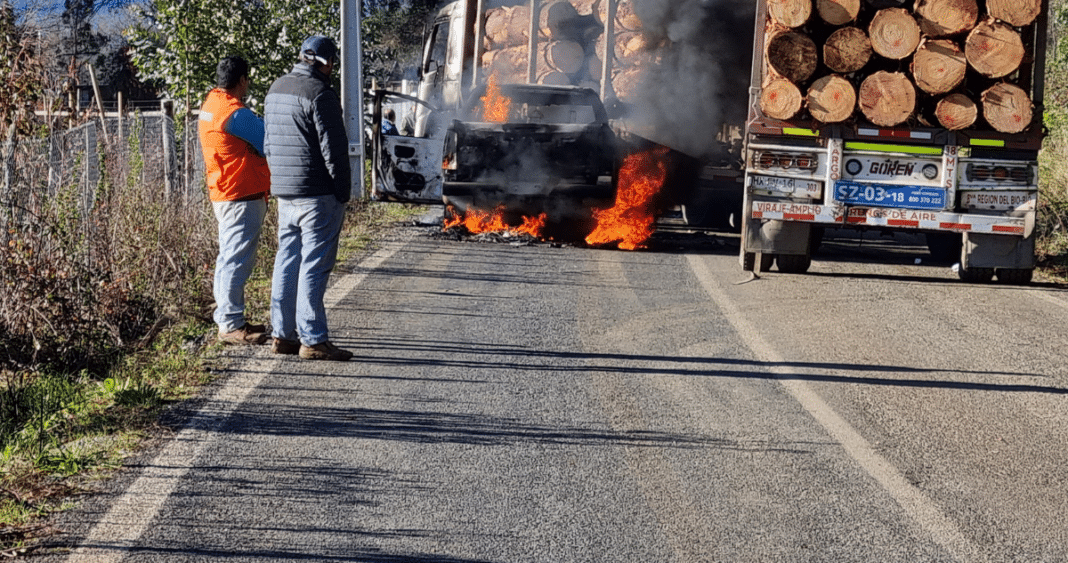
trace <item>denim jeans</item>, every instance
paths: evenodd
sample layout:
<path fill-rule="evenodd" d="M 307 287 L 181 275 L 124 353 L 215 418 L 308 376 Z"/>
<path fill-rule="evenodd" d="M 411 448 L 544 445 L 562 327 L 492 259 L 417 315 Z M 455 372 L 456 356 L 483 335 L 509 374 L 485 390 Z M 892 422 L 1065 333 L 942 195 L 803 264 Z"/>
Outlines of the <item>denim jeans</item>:
<path fill-rule="evenodd" d="M 275 261 L 272 285 L 271 308 L 272 337 L 300 341 L 307 346 L 312 346 L 329 340 L 324 298 L 329 277 L 336 260 L 340 231 L 344 218 L 345 206 L 332 195 L 297 198 L 278 198 L 278 249 Z"/>
<path fill-rule="evenodd" d="M 218 224 L 218 237 L 219 251 L 215 267 L 213 291 L 216 305 L 214 320 L 222 334 L 245 326 L 245 285 L 254 267 L 259 239 L 267 208 L 266 200 L 261 198 L 250 201 L 235 201 L 213 202 L 213 208 Z"/>

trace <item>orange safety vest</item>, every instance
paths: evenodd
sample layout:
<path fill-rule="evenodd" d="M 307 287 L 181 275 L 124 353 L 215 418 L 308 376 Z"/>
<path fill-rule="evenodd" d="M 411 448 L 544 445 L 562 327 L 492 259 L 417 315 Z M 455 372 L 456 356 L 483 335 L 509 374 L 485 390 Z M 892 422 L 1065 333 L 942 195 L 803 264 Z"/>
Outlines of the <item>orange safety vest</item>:
<path fill-rule="evenodd" d="M 270 174 L 265 157 L 258 155 L 246 141 L 225 132 L 224 126 L 234 111 L 245 107 L 241 100 L 230 95 L 224 89 L 216 88 L 210 92 L 201 108 L 198 123 L 198 130 L 205 163 L 207 183 L 210 201 L 233 201 L 253 199 L 258 195 L 266 196 L 269 192 Z"/>

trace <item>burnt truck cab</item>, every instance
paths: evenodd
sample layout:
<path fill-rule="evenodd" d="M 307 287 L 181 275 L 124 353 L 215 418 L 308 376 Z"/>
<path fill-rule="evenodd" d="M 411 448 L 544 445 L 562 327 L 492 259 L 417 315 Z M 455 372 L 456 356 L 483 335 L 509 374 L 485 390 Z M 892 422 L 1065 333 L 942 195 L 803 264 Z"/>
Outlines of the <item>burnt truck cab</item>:
<path fill-rule="evenodd" d="M 612 207 L 615 197 L 615 173 L 617 169 L 616 137 L 610 126 L 605 109 L 597 93 L 588 88 L 526 84 L 504 84 L 494 88 L 483 84 L 474 89 L 445 133 L 443 199 L 449 213 L 464 213 L 468 210 L 488 211 L 503 207 L 506 213 L 525 216 L 535 216 L 545 213 L 550 224 L 590 221 L 591 209 Z"/>

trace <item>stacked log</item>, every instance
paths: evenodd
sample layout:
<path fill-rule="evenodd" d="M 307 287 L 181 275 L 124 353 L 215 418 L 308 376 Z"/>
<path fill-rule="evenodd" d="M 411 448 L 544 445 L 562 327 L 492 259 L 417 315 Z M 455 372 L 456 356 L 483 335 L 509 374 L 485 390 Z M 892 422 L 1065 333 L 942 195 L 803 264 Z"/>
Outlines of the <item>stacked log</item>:
<path fill-rule="evenodd" d="M 899 127 L 910 123 L 937 124 L 949 130 L 987 128 L 1015 134 L 1035 125 L 1029 94 L 1031 73 L 1021 69 L 1033 48 L 1023 38 L 1036 36 L 1034 27 L 1043 0 L 756 0 L 766 3 L 760 109 L 768 117 L 781 120 L 809 119 L 817 123 L 871 123 L 883 127 Z M 606 51 L 603 32 L 607 22 L 608 0 L 541 0 L 538 21 L 536 80 L 542 83 L 571 84 L 600 89 L 604 60 L 610 57 L 613 70 L 605 89 L 621 101 L 636 101 L 651 68 L 658 64 L 657 45 L 644 30 L 632 0 L 619 0 L 613 21 L 614 41 Z M 485 36 L 482 65 L 503 82 L 527 82 L 530 5 L 516 0 L 510 6 L 490 8 L 484 14 Z"/>
<path fill-rule="evenodd" d="M 811 120 L 817 123 L 871 123 L 879 126 L 936 125 L 952 130 L 987 128 L 1006 133 L 1019 133 L 1034 125 L 1034 110 L 1029 95 L 1032 75 L 1024 66 L 1033 47 L 1024 39 L 1036 36 L 1034 26 L 1042 8 L 1043 0 L 902 0 L 898 1 L 848 0 L 758 0 L 766 3 L 760 109 L 769 118 L 783 120 Z"/>
<path fill-rule="evenodd" d="M 535 74 L 539 77 L 551 77 L 551 81 L 538 81 L 538 83 L 564 85 L 572 83 L 570 77 L 581 70 L 585 62 L 585 55 L 581 45 L 571 41 L 551 41 L 538 44 Z M 483 56 L 482 65 L 503 83 L 516 82 L 525 82 L 528 71 L 528 46 L 522 45 L 487 51 Z"/>
<path fill-rule="evenodd" d="M 1022 61 L 1024 54 L 1024 48 L 1020 34 L 1007 24 L 988 18 L 969 33 L 965 45 L 965 53 L 971 66 L 986 76 L 997 78 L 1005 76 L 1015 71 Z"/>
<path fill-rule="evenodd" d="M 538 49 L 535 73 L 537 82 L 543 84 L 570 84 L 599 89 L 605 57 L 612 57 L 612 71 L 610 91 L 622 101 L 634 101 L 650 65 L 656 63 L 651 55 L 657 48 L 642 31 L 642 22 L 635 12 L 631 0 L 619 0 L 615 14 L 613 42 L 610 55 L 606 54 L 603 32 L 608 8 L 608 0 L 542 0 L 538 16 Z M 487 9 L 484 14 L 484 51 L 481 61 L 485 74 L 496 76 L 501 83 L 528 81 L 528 55 L 530 16 L 529 3 Z"/>
<path fill-rule="evenodd" d="M 807 103 L 809 110 L 814 118 L 825 123 L 834 123 L 844 121 L 853 114 L 857 98 L 852 83 L 838 75 L 828 75 L 815 81 L 808 92 Z"/>
<path fill-rule="evenodd" d="M 873 52 L 870 41 L 866 33 L 857 27 L 844 27 L 837 30 L 830 35 L 824 45 L 824 62 L 828 68 L 834 72 L 843 73 L 850 73 L 858 71 L 867 64 Z"/>
<path fill-rule="evenodd" d="M 944 128 L 955 131 L 971 127 L 976 121 L 978 114 L 978 106 L 967 96 L 960 93 L 953 93 L 941 99 L 936 106 L 936 116 L 939 122 Z"/>
<path fill-rule="evenodd" d="M 964 80 L 967 67 L 967 61 L 962 51 L 955 42 L 945 39 L 926 41 L 917 49 L 910 68 L 917 86 L 924 91 L 931 94 L 945 94 L 957 88 Z"/>
<path fill-rule="evenodd" d="M 817 11 L 823 21 L 835 26 L 839 26 L 847 24 L 854 21 L 860 13 L 860 0 L 817 0 Z"/>

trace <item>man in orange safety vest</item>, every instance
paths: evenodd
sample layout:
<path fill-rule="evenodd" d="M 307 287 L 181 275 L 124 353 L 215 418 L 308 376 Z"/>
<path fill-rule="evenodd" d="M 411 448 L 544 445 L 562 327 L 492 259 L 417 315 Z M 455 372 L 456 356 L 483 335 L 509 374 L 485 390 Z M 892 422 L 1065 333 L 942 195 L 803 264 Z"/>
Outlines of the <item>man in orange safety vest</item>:
<path fill-rule="evenodd" d="M 248 61 L 240 57 L 233 56 L 222 59 L 216 69 L 216 87 L 207 96 L 199 112 L 198 129 L 205 163 L 206 181 L 218 226 L 219 251 L 215 267 L 213 289 L 216 305 L 214 320 L 218 326 L 218 339 L 225 344 L 264 344 L 268 336 L 266 325 L 250 324 L 245 317 L 245 286 L 255 264 L 259 238 L 266 213 L 270 184 L 270 174 L 264 154 L 264 125 L 262 119 L 244 105 L 243 99 L 248 95 L 250 82 Z"/>

